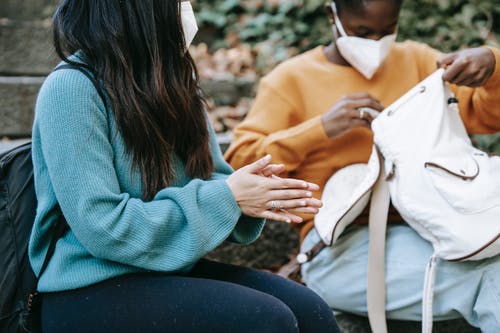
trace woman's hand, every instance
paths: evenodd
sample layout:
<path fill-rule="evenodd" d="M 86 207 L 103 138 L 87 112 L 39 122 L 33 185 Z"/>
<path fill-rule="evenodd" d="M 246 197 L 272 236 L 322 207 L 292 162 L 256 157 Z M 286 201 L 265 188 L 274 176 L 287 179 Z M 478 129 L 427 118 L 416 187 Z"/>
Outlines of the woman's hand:
<path fill-rule="evenodd" d="M 271 156 L 267 156 L 253 163 L 241 168 L 228 177 L 226 181 L 243 213 L 249 216 L 268 219 L 290 223 L 299 223 L 304 220 L 295 213 L 317 214 L 322 202 L 312 197 L 312 191 L 318 191 L 320 186 L 301 180 L 280 178 L 276 175 L 284 169 L 283 165 L 270 164 Z"/>
<path fill-rule="evenodd" d="M 451 53 L 445 56 L 437 62 L 438 67 L 446 69 L 443 75 L 443 80 L 460 86 L 477 87 L 484 85 L 495 69 L 496 62 L 493 52 L 487 48 L 483 47 L 479 47 L 477 48 L 471 48 Z"/>
<path fill-rule="evenodd" d="M 350 129 L 357 127 L 363 127 L 370 128 L 371 123 L 374 118 L 370 112 L 363 111 L 368 108 L 379 112 L 383 110 L 384 108 L 378 100 L 366 93 L 356 93 L 347 95 L 342 98 L 327 112 L 322 117 L 322 123 L 328 137 L 333 138 L 341 134 Z"/>

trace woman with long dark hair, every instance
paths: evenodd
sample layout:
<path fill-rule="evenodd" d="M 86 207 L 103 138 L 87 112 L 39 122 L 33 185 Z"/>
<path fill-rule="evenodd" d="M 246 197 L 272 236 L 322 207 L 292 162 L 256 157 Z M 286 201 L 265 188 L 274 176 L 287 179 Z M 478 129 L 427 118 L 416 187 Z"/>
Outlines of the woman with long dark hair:
<path fill-rule="evenodd" d="M 171 0 L 63 0 L 54 16 L 54 36 L 56 50 L 65 67 L 53 72 L 44 83 L 38 96 L 33 133 L 33 158 L 38 209 L 29 249 L 30 259 L 35 272 L 40 272 L 51 238 L 51 228 L 62 215 L 69 228 L 58 241 L 48 266 L 40 277 L 38 289 L 43 294 L 42 323 L 44 333 L 59 332 L 333 332 L 338 330 L 331 310 L 318 296 L 305 287 L 265 272 L 208 261 L 201 258 L 226 240 L 244 244 L 256 240 L 263 227 L 265 218 L 294 223 L 301 222 L 300 213 L 316 213 L 322 203 L 311 196 L 317 185 L 300 180 L 281 178 L 277 176 L 286 167 L 270 163 L 271 156 L 267 156 L 234 172 L 224 161 L 205 113 L 205 104 L 198 85 L 195 65 L 186 50 L 196 30 L 196 26 L 190 3 Z M 98 81 L 97 89 L 84 73 Z M 78 71 L 66 65 L 78 66 Z"/>

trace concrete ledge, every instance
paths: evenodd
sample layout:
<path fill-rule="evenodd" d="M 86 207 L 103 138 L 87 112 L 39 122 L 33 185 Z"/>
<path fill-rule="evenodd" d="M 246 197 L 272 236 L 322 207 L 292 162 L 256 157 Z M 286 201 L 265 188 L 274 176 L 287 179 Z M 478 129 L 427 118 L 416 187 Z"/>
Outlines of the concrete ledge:
<path fill-rule="evenodd" d="M 0 136 L 12 136 L 16 137 L 23 136 L 30 136 L 31 130 L 33 120 L 34 112 L 33 112 L 37 94 L 44 79 L 43 77 L 0 77 L 0 99 L 2 102 L 0 106 Z"/>
<path fill-rule="evenodd" d="M 0 110 L 0 137 L 5 136 L 23 136 L 30 135 L 33 119 L 35 102 L 39 89 L 46 76 L 0 76 L 0 101 L 1 99 Z M 238 100 L 243 97 L 251 96 L 253 90 L 255 85 L 253 82 L 241 81 L 208 81 L 204 80 L 201 84 L 207 96 L 212 98 L 220 105 L 228 105 Z M 232 139 L 226 135 L 221 136 L 221 148 L 224 150 Z"/>
<path fill-rule="evenodd" d="M 51 71 L 58 61 L 54 51 L 53 51 L 50 22 L 49 20 L 28 22 L 20 21 L 14 21 L 6 19 L 0 19 L 0 75 L 14 76 L 19 75 L 45 75 Z"/>

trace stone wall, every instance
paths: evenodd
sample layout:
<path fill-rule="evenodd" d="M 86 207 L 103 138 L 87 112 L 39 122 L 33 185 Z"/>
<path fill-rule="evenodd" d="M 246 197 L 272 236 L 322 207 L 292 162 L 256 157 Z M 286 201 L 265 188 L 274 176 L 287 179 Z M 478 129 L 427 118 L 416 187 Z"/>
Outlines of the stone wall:
<path fill-rule="evenodd" d="M 52 50 L 51 43 L 50 18 L 57 2 L 56 0 L 2 0 L 0 7 L 0 130 L 0 136 L 19 137 L 29 136 L 33 117 L 33 108 L 38 90 L 45 76 L 57 62 L 56 56 Z"/>

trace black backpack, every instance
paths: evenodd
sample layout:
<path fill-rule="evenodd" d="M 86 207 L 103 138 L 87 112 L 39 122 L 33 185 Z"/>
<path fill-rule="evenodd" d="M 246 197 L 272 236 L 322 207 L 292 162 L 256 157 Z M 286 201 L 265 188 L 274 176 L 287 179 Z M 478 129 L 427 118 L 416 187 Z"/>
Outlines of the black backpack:
<path fill-rule="evenodd" d="M 37 203 L 33 183 L 33 170 L 31 156 L 31 143 L 27 143 L 0 155 L 0 268 L 3 272 L 0 281 L 0 332 L 12 333 L 36 331 L 39 321 L 36 315 L 36 287 L 38 280 L 33 272 L 28 259 L 28 244 L 35 216 Z M 46 266 L 55 247 L 56 240 L 63 234 L 67 227 L 63 219 L 60 219 L 56 225 L 48 253 L 46 257 Z"/>
<path fill-rule="evenodd" d="M 0 333 L 9 333 L 41 332 L 40 310 L 41 300 L 37 290 L 38 279 L 31 268 L 28 257 L 28 243 L 31 233 L 36 212 L 37 201 L 33 181 L 33 169 L 31 155 L 31 143 L 26 143 L 0 155 Z M 60 217 L 53 227 L 51 242 L 39 275 L 43 273 L 54 251 L 57 240 L 69 229 L 61 213 Z M 55 70 L 68 68 L 78 70 L 84 74 L 92 81 L 104 102 L 105 100 L 95 79 L 86 71 L 79 67 L 71 65 L 62 65 Z M 59 207 L 55 208 L 60 211 Z"/>

